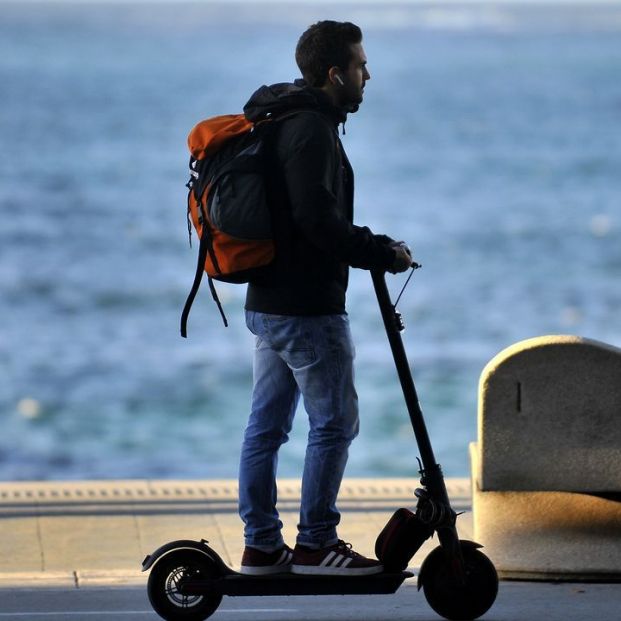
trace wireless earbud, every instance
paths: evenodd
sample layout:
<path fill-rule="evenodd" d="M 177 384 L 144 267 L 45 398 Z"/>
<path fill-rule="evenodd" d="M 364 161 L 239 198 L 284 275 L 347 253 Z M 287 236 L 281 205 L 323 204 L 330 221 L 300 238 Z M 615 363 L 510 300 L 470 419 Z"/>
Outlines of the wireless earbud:
<path fill-rule="evenodd" d="M 335 79 L 338 81 L 341 86 L 344 86 L 344 83 L 339 74 L 335 75 Z"/>

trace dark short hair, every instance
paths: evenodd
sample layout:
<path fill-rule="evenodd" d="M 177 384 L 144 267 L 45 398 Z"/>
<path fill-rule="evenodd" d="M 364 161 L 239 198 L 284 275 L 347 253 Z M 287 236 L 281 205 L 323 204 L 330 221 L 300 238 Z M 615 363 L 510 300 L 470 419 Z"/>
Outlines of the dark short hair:
<path fill-rule="evenodd" d="M 297 44 L 295 55 L 296 62 L 304 79 L 310 86 L 319 87 L 324 86 L 330 67 L 337 66 L 346 71 L 352 58 L 351 51 L 351 45 L 362 42 L 362 33 L 359 27 L 350 22 L 340 22 L 325 20 L 316 23 L 309 27 L 301 36 Z"/>

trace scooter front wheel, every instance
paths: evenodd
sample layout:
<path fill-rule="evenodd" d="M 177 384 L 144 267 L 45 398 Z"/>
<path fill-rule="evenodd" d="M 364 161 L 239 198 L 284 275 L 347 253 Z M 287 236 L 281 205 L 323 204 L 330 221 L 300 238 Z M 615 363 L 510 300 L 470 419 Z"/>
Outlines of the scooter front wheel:
<path fill-rule="evenodd" d="M 449 620 L 472 620 L 481 616 L 490 609 L 496 598 L 498 590 L 498 577 L 493 563 L 470 542 L 461 542 L 463 561 L 463 581 L 457 577 L 450 558 L 442 547 L 435 548 L 424 561 L 419 576 L 419 585 L 422 581 L 422 587 L 428 603 L 435 612 Z"/>
<path fill-rule="evenodd" d="M 215 612 L 222 600 L 222 595 L 213 594 L 187 595 L 182 593 L 182 587 L 185 582 L 217 577 L 218 573 L 217 565 L 211 558 L 199 551 L 186 549 L 171 552 L 158 561 L 152 569 L 148 579 L 147 590 L 150 603 L 157 614 L 167 621 L 203 621 Z"/>

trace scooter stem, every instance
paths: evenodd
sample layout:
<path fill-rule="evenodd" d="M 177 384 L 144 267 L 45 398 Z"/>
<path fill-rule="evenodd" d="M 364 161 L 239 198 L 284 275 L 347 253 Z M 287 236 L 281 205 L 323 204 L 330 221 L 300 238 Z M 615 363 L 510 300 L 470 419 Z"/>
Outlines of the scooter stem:
<path fill-rule="evenodd" d="M 388 339 L 391 349 L 411 422 L 416 438 L 419 449 L 424 470 L 431 470 L 436 464 L 435 458 L 425 424 L 417 393 L 412 376 L 410 367 L 400 333 L 405 328 L 400 314 L 392 303 L 385 279 L 385 273 L 381 271 L 371 271 L 372 278 Z"/>
<path fill-rule="evenodd" d="M 410 367 L 400 333 L 405 327 L 400 314 L 392 303 L 385 280 L 385 271 L 371 271 L 373 283 L 404 396 L 408 412 L 422 460 L 421 483 L 425 489 L 416 492 L 419 499 L 417 510 L 430 500 L 440 509 L 439 518 L 433 525 L 442 546 L 451 559 L 453 574 L 459 584 L 465 584 L 463 558 L 456 526 L 456 513 L 452 510 L 441 468 L 436 462 L 419 402 Z"/>
<path fill-rule="evenodd" d="M 376 294 L 404 396 L 408 412 L 419 450 L 423 467 L 421 473 L 421 482 L 428 490 L 436 500 L 450 506 L 449 500 L 440 465 L 436 461 L 420 406 L 410 367 L 400 333 L 405 328 L 400 314 L 392 303 L 385 279 L 385 272 L 373 270 L 371 273 Z"/>

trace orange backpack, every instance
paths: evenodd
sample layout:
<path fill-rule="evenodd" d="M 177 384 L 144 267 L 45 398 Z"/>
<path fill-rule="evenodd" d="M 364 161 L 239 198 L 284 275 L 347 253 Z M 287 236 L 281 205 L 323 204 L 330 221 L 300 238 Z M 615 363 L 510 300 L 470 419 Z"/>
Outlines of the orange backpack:
<path fill-rule="evenodd" d="M 181 320 L 181 336 L 187 337 L 187 319 L 202 278 L 203 271 L 207 272 L 211 292 L 227 327 L 228 323 L 211 279 L 236 283 L 248 282 L 255 273 L 273 261 L 275 253 L 271 222 L 272 216 L 266 197 L 264 178 L 267 164 L 266 147 L 267 130 L 273 123 L 272 118 L 253 124 L 241 114 L 212 117 L 197 124 L 188 135 L 188 144 L 191 154 L 187 209 L 188 231 L 191 245 L 192 225 L 200 238 L 198 262 L 194 281 L 183 310 Z M 274 120 L 290 116 L 291 112 Z"/>

